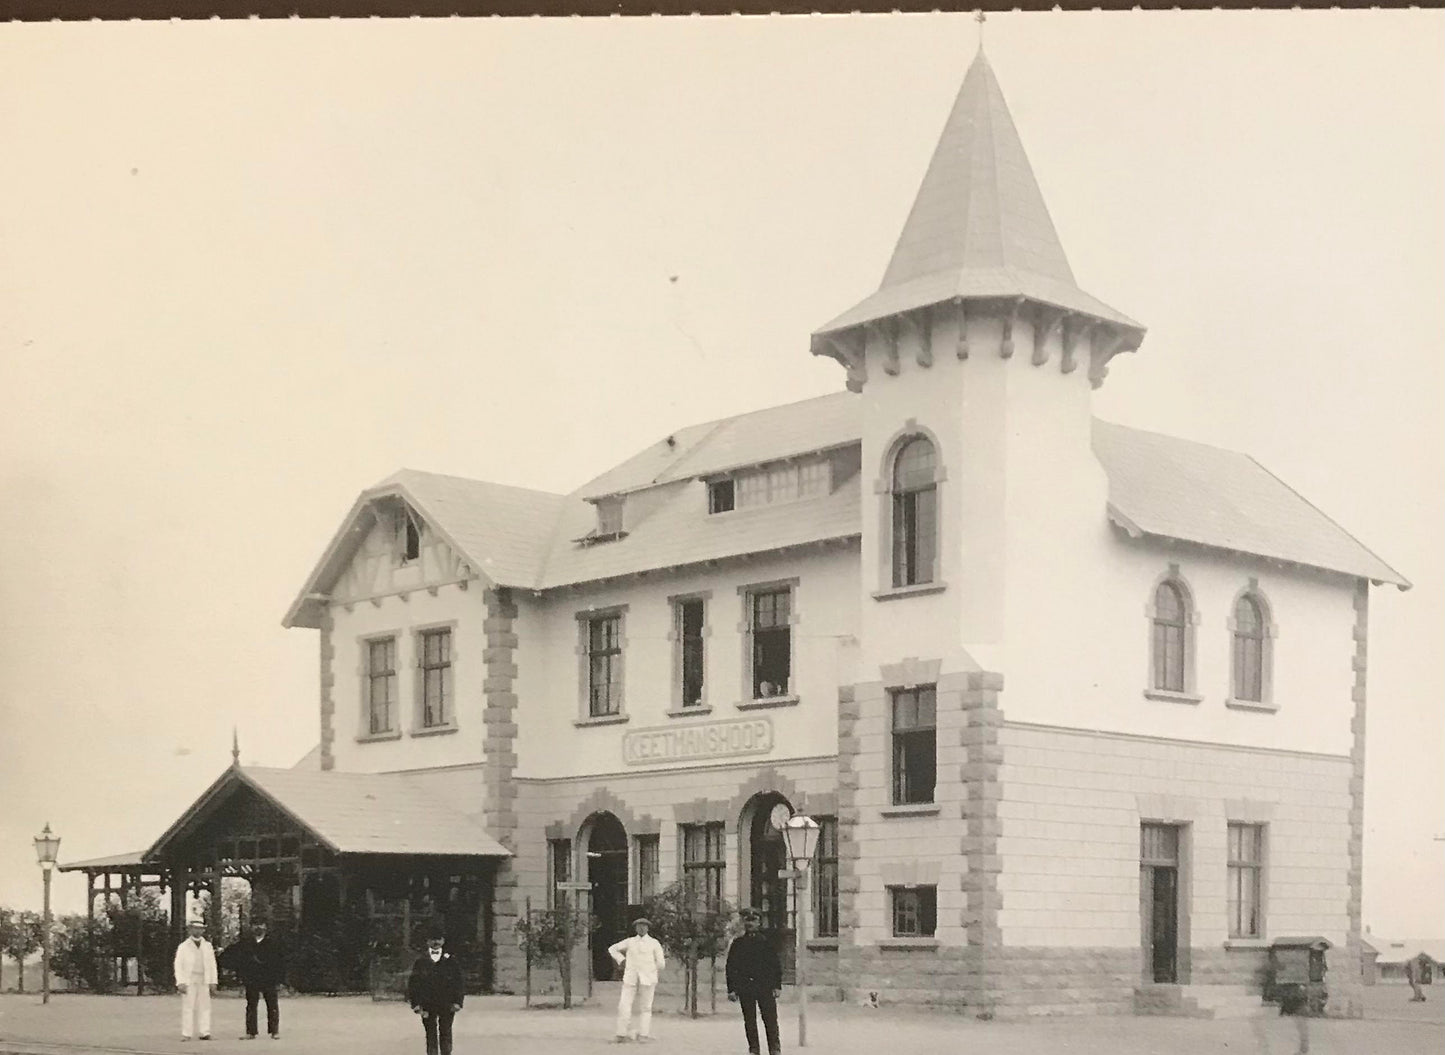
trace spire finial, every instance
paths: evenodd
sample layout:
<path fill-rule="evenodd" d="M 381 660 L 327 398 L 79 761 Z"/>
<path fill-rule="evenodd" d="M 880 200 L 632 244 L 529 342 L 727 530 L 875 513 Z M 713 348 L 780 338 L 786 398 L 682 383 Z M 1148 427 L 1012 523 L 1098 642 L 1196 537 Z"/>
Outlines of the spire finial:
<path fill-rule="evenodd" d="M 239 766 L 239 760 L 240 754 L 237 727 L 233 725 L 233 740 L 231 752 L 233 766 Z"/>
<path fill-rule="evenodd" d="M 978 47 L 981 52 L 984 42 L 984 27 L 986 20 L 985 12 L 980 8 L 975 12 L 974 20 L 978 25 Z"/>

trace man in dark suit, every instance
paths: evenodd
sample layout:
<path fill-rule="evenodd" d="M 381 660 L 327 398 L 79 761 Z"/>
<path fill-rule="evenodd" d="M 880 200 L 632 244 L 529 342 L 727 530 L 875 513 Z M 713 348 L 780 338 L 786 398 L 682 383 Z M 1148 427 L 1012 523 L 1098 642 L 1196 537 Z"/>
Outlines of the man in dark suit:
<path fill-rule="evenodd" d="M 244 986 L 246 1002 L 244 1039 L 256 1039 L 258 1032 L 258 1001 L 264 998 L 267 1014 L 267 1031 L 272 1039 L 279 1039 L 279 1011 L 278 988 L 285 978 L 284 956 L 278 942 L 268 934 L 266 920 L 255 920 L 252 925 L 250 934 L 244 936 L 221 955 L 221 965 L 235 972 Z"/>
<path fill-rule="evenodd" d="M 436 930 L 429 937 L 427 951 L 415 961 L 407 984 L 406 998 L 413 1011 L 421 1016 L 425 1034 L 427 1055 L 451 1055 L 453 1017 L 463 1008 L 464 986 L 460 965 L 444 951 L 444 936 Z"/>
<path fill-rule="evenodd" d="M 780 1055 L 781 1049 L 777 1017 L 777 999 L 781 991 L 781 964 L 771 938 L 760 931 L 760 914 L 750 908 L 743 913 L 745 932 L 733 941 L 727 953 L 726 980 L 729 1000 L 740 1003 L 749 1055 L 761 1055 L 755 1013 L 761 1012 L 770 1055 Z"/>

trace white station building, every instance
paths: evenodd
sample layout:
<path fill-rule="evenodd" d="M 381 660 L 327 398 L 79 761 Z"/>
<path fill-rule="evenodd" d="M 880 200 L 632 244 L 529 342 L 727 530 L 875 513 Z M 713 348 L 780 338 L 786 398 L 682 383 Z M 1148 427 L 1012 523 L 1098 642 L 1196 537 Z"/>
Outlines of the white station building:
<path fill-rule="evenodd" d="M 408 470 L 362 492 L 284 620 L 319 635 L 321 744 L 296 771 L 233 767 L 140 860 L 196 884 L 224 874 L 269 875 L 288 906 L 349 906 L 378 923 L 441 913 L 469 953 L 477 986 L 519 990 L 522 967 L 511 930 L 524 905 L 549 906 L 569 884 L 588 883 L 601 949 L 626 927 L 628 907 L 684 877 L 705 897 L 761 907 L 786 950 L 803 926 L 811 992 L 999 1016 L 1205 1006 L 1222 994 L 1259 993 L 1270 940 L 1292 934 L 1327 938 L 1331 1008 L 1357 1014 L 1369 586 L 1409 582 L 1250 456 L 1096 420 L 1090 404 L 1115 355 L 1140 348 L 1144 327 L 1078 287 L 994 75 L 981 53 L 969 69 L 879 289 L 811 335 L 811 352 L 838 360 L 847 391 L 681 429 L 566 496 Z M 817 818 L 824 829 L 801 922 L 786 907 L 781 840 L 767 819 L 779 803 Z"/>

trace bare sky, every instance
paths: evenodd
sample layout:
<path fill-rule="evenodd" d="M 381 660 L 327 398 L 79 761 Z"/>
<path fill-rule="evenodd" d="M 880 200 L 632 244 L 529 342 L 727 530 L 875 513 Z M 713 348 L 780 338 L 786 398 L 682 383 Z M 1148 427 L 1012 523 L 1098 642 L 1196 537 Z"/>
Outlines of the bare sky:
<path fill-rule="evenodd" d="M 747 19 L 52 24 L 0 26 L 0 772 L 0 903 L 38 906 L 40 885 L 29 838 L 49 820 L 68 860 L 136 849 L 151 842 L 227 764 L 233 723 L 247 763 L 289 766 L 317 739 L 316 634 L 278 623 L 358 491 L 403 466 L 564 491 L 679 426 L 841 388 L 837 364 L 808 356 L 808 332 L 875 289 L 978 36 L 968 15 Z M 1414 591 L 1375 590 L 1371 618 L 1365 917 L 1378 934 L 1445 935 L 1445 769 L 1445 547 L 1445 297 L 1445 15 L 1438 11 L 990 15 L 986 45 L 1081 287 L 1151 327 L 1141 352 L 1117 361 L 1095 404 L 1100 417 L 1251 452 L 1414 581 Z M 69 875 L 56 888 L 59 910 L 82 908 L 83 880 Z"/>

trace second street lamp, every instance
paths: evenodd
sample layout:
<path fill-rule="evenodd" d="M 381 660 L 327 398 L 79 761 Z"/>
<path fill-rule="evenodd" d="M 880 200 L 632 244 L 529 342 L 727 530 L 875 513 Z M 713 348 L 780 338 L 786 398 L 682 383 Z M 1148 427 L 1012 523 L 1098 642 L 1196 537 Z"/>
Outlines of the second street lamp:
<path fill-rule="evenodd" d="M 806 1020 L 807 998 L 804 951 L 805 945 L 801 894 L 806 890 L 808 875 L 820 833 L 819 825 L 809 816 L 797 814 L 788 819 L 782 830 L 792 868 L 786 875 L 793 880 L 793 909 L 795 936 L 795 971 L 799 1005 L 799 1047 L 806 1047 Z"/>
<path fill-rule="evenodd" d="M 50 995 L 51 917 L 51 886 L 52 872 L 57 861 L 60 839 L 52 833 L 48 822 L 41 833 L 33 838 L 38 859 L 43 875 L 44 890 L 43 899 L 42 963 L 42 1003 L 48 1003 Z"/>

